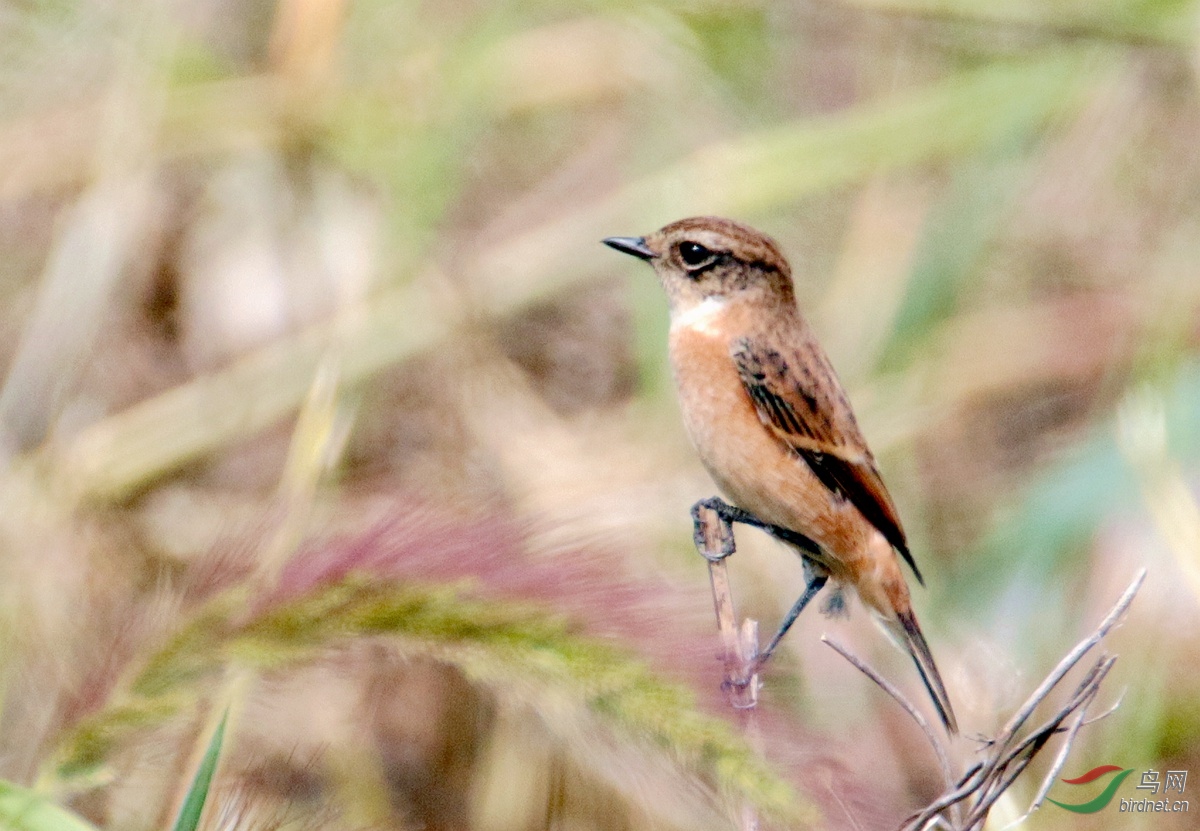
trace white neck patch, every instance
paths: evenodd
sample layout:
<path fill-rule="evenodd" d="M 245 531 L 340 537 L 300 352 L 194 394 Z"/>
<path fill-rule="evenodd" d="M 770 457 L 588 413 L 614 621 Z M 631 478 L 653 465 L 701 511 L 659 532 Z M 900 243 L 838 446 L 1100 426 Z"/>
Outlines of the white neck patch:
<path fill-rule="evenodd" d="M 716 297 L 708 297 L 698 304 L 676 316 L 671 323 L 671 328 L 689 328 L 701 333 L 708 335 L 718 334 L 714 324 L 715 318 L 723 309 L 725 305 L 725 299 Z"/>

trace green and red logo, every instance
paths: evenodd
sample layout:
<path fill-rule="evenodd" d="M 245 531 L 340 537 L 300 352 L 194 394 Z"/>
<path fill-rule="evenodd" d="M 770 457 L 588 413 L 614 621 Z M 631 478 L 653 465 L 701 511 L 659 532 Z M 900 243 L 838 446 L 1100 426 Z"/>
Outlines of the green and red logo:
<path fill-rule="evenodd" d="M 1110 780 L 1101 793 L 1092 799 L 1082 803 L 1066 803 L 1051 799 L 1047 800 L 1062 808 L 1076 813 L 1087 814 L 1094 813 L 1103 809 L 1111 802 L 1120 785 L 1134 769 L 1124 769 L 1117 765 L 1101 765 L 1076 778 L 1061 780 L 1067 785 L 1082 785 L 1087 784 L 1115 772 L 1120 772 Z"/>

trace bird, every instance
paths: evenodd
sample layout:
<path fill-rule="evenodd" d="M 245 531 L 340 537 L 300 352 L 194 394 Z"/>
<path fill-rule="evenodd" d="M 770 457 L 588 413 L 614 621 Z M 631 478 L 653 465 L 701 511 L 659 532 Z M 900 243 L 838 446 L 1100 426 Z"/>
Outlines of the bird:
<path fill-rule="evenodd" d="M 948 734 L 958 730 L 950 698 L 914 612 L 901 558 L 924 586 L 893 501 L 836 372 L 797 304 L 790 265 L 774 239 L 738 221 L 712 216 L 683 218 L 643 237 L 608 237 L 603 244 L 651 264 L 667 296 L 670 311 L 669 356 L 685 428 L 705 469 L 731 504 L 725 518 L 760 526 L 797 551 L 803 558 L 808 586 L 761 657 L 764 661 L 808 602 L 830 581 L 832 587 L 824 610 L 831 615 L 845 609 L 845 593 L 852 592 L 911 656 Z"/>

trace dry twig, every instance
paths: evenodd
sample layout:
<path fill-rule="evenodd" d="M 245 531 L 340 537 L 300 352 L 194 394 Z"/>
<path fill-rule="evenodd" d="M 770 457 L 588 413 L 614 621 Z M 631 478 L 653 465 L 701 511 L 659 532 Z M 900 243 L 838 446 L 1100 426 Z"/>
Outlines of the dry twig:
<path fill-rule="evenodd" d="M 694 537 L 697 548 L 708 562 L 716 616 L 722 641 L 725 676 L 723 686 L 731 706 L 742 713 L 744 729 L 752 745 L 761 753 L 757 716 L 759 681 L 755 666 L 758 656 L 758 622 L 748 619 L 738 626 L 725 559 L 735 551 L 732 525 L 709 504 L 702 502 L 693 506 Z M 758 814 L 753 805 L 746 803 L 741 809 L 741 831 L 757 831 L 759 824 Z"/>
<path fill-rule="evenodd" d="M 1051 784 L 1066 761 L 1080 728 L 1115 711 L 1115 705 L 1096 719 L 1087 720 L 1087 711 L 1116 660 L 1116 656 L 1100 655 L 1087 671 L 1066 703 L 1041 725 L 1019 738 L 1019 732 L 1034 712 L 1087 653 L 1099 644 L 1124 615 L 1145 578 L 1146 570 L 1142 569 L 1092 634 L 1074 647 L 1037 688 L 997 735 L 982 746 L 984 758 L 969 769 L 954 786 L 924 809 L 908 818 L 902 826 L 903 831 L 921 831 L 941 823 L 963 831 L 977 831 L 982 828 L 992 807 L 1054 735 L 1065 732 L 1066 738 L 1024 818 L 1040 807 Z M 946 814 L 950 808 L 966 804 L 967 814 L 960 822 Z"/>

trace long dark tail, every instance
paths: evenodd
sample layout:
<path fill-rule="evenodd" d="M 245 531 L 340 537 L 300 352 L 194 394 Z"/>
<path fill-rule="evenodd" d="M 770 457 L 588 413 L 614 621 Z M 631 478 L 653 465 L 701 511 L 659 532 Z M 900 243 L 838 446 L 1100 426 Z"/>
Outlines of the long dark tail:
<path fill-rule="evenodd" d="M 896 629 L 912 657 L 924 684 L 948 733 L 957 734 L 958 726 L 949 697 L 931 652 L 914 615 L 910 609 L 904 612 L 897 612 L 899 625 Z"/>

